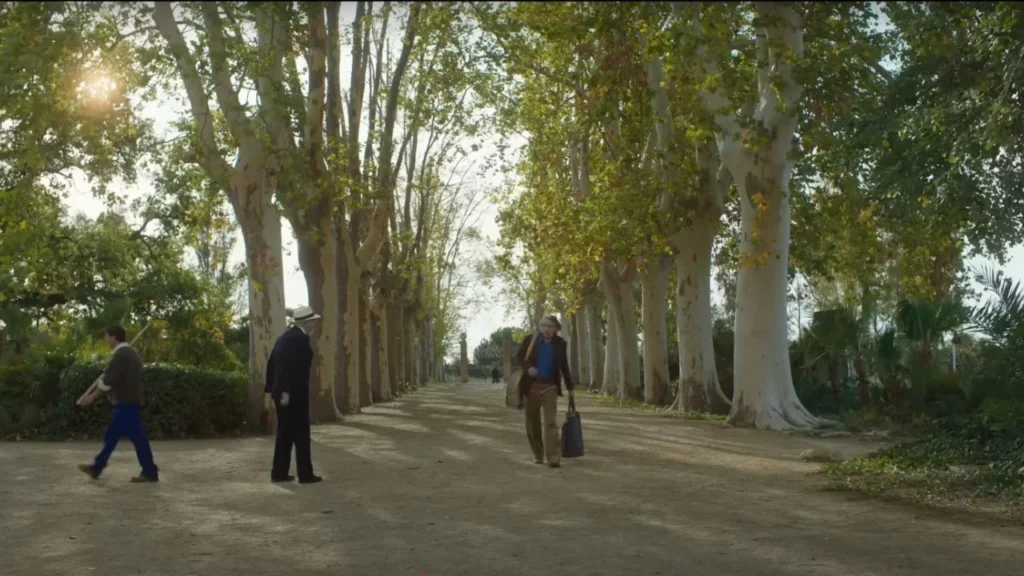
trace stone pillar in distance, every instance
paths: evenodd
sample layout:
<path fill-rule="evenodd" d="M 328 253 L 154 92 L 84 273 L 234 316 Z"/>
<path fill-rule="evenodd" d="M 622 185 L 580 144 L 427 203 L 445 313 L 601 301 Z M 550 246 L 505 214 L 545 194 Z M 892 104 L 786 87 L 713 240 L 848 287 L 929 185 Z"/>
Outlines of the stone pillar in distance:
<path fill-rule="evenodd" d="M 460 340 L 460 378 L 462 383 L 467 383 L 469 380 L 467 344 L 466 339 L 466 334 L 462 332 Z"/>

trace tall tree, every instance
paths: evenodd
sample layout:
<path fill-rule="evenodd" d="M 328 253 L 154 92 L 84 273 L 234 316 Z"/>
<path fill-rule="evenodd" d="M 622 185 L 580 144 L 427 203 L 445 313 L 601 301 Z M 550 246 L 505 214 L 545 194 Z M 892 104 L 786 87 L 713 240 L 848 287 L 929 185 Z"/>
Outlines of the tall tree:
<path fill-rule="evenodd" d="M 191 137 L 195 159 L 226 194 L 243 233 L 249 275 L 250 347 L 249 371 L 250 379 L 249 427 L 253 431 L 265 428 L 264 392 L 265 371 L 274 339 L 285 329 L 284 287 L 281 253 L 282 241 L 280 220 L 276 215 L 273 203 L 281 162 L 273 147 L 260 133 L 259 126 L 243 104 L 232 76 L 223 18 L 218 4 L 208 3 L 197 8 L 178 4 L 178 13 L 203 22 L 203 39 L 196 52 L 205 56 L 201 69 L 200 60 L 187 43 L 170 2 L 155 2 L 152 12 L 153 20 L 174 62 L 177 74 L 187 93 L 193 126 Z M 260 60 L 283 56 L 264 42 L 259 48 Z M 218 113 L 214 112 L 204 86 L 208 81 L 213 84 Z M 226 133 L 218 134 L 218 115 L 226 126 Z M 224 152 L 234 152 L 235 161 L 232 166 Z M 209 74 L 202 77 L 200 70 Z"/>

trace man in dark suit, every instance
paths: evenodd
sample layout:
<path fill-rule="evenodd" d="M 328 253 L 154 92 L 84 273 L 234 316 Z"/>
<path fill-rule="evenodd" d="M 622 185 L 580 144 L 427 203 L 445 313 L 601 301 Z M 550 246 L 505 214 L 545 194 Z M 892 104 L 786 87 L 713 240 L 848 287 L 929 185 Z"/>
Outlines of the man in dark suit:
<path fill-rule="evenodd" d="M 276 341 L 267 366 L 265 392 L 270 394 L 274 402 L 277 418 L 277 428 L 275 448 L 271 478 L 272 482 L 290 482 L 296 478 L 290 474 L 291 452 L 294 444 L 297 474 L 300 485 L 320 482 L 322 478 L 314 474 L 311 458 L 310 421 L 310 377 L 313 355 L 310 341 L 311 335 L 318 326 L 317 320 L 322 318 L 309 307 L 298 307 L 293 313 L 293 325 Z"/>
<path fill-rule="evenodd" d="M 149 442 L 145 434 L 141 413 L 142 391 L 142 360 L 134 349 L 127 343 L 125 329 L 120 326 L 112 326 L 106 329 L 105 336 L 107 343 L 114 350 L 110 362 L 104 373 L 78 402 L 80 406 L 87 406 L 93 403 L 102 392 L 109 392 L 113 411 L 112 421 L 106 431 L 103 448 L 92 464 L 80 465 L 79 469 L 93 479 L 98 479 L 122 436 L 128 437 L 134 445 L 138 460 L 142 468 L 141 474 L 131 479 L 133 483 L 157 482 L 159 477 Z"/>
<path fill-rule="evenodd" d="M 541 321 L 539 337 L 529 336 L 522 342 L 517 353 L 517 361 L 522 366 L 523 374 L 521 381 L 520 395 L 526 397 L 526 424 L 528 439 L 537 464 L 543 464 L 546 455 L 549 466 L 555 468 L 560 467 L 561 447 L 557 422 L 557 398 L 563 394 L 561 385 L 563 376 L 571 399 L 575 396 L 568 362 L 567 342 L 556 334 L 562 328 L 556 317 L 550 314 Z M 541 413 L 543 413 L 543 431 L 541 424 Z"/>

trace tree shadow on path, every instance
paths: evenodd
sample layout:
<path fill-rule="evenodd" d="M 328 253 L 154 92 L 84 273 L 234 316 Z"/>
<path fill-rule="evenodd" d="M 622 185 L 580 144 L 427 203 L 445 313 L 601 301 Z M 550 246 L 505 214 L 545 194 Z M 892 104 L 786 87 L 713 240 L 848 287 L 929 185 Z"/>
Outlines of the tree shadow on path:
<path fill-rule="evenodd" d="M 556 469 L 534 465 L 525 438 L 522 411 L 504 408 L 500 385 L 430 386 L 393 403 L 373 407 L 341 424 L 314 428 L 314 464 L 328 481 L 314 486 L 273 485 L 267 479 L 273 440 L 268 438 L 154 443 L 164 482 L 137 487 L 126 483 L 136 466 L 130 445 L 121 448 L 104 478 L 96 483 L 76 475 L 72 466 L 91 457 L 98 444 L 0 444 L 0 528 L 7 552 L 4 575 L 73 574 L 221 575 L 225 574 L 482 575 L 573 573 L 591 575 L 936 575 L 1017 575 L 1024 560 L 1024 530 L 958 523 L 936 514 L 821 491 L 809 465 L 798 462 L 797 453 L 810 446 L 836 446 L 851 452 L 867 449 L 860 443 L 783 436 L 607 409 L 580 395 L 587 454 Z"/>

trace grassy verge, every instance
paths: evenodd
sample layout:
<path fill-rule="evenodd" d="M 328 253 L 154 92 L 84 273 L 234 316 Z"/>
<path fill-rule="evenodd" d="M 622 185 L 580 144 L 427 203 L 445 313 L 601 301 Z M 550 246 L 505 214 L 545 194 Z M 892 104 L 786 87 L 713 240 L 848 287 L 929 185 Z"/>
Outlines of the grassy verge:
<path fill-rule="evenodd" d="M 1024 410 L 1020 407 L 991 407 L 974 414 L 924 423 L 918 438 L 876 452 L 864 458 L 828 465 L 824 471 L 833 489 L 853 491 L 878 497 L 922 504 L 944 509 L 952 509 L 994 513 L 1024 521 Z"/>
<path fill-rule="evenodd" d="M 673 410 L 667 410 L 665 406 L 647 404 L 641 401 L 630 399 L 621 399 L 610 396 L 603 395 L 598 398 L 599 405 L 618 408 L 639 412 L 653 413 L 664 417 L 679 418 L 690 420 L 717 421 L 725 421 L 727 416 L 701 412 L 681 412 Z"/>

